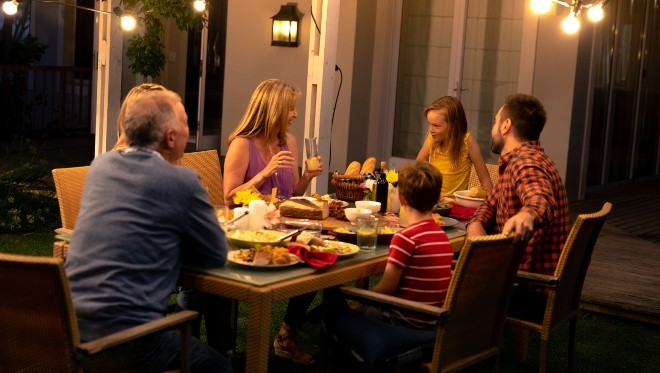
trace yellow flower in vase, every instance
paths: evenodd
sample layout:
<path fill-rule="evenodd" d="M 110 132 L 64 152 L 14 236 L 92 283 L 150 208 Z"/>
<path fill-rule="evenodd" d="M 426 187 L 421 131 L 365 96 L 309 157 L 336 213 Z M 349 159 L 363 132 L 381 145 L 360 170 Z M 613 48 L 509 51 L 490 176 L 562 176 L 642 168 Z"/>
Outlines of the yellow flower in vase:
<path fill-rule="evenodd" d="M 391 169 L 387 171 L 386 175 L 386 179 L 388 183 L 393 184 L 396 188 L 396 183 L 398 183 L 398 173 L 395 169 Z"/>
<path fill-rule="evenodd" d="M 234 205 L 248 206 L 251 201 L 256 200 L 261 200 L 261 195 L 251 189 L 245 189 L 247 190 L 237 191 L 233 198 Z"/>

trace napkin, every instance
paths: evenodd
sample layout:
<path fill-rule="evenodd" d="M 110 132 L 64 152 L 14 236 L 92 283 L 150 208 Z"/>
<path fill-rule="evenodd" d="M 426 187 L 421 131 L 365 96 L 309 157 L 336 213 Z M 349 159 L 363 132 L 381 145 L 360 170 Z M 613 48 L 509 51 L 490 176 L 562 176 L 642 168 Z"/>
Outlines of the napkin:
<path fill-rule="evenodd" d="M 296 255 L 301 261 L 306 263 L 310 266 L 318 269 L 327 267 L 331 266 L 336 262 L 338 255 L 334 253 L 317 251 L 311 251 L 302 245 L 296 243 L 292 243 L 287 246 L 289 253 Z"/>
<path fill-rule="evenodd" d="M 450 211 L 448 215 L 453 218 L 463 220 L 469 219 L 474 213 L 477 209 L 475 208 L 463 206 L 455 202 L 451 201 L 452 202 L 447 202 L 452 205 L 452 209 Z"/>

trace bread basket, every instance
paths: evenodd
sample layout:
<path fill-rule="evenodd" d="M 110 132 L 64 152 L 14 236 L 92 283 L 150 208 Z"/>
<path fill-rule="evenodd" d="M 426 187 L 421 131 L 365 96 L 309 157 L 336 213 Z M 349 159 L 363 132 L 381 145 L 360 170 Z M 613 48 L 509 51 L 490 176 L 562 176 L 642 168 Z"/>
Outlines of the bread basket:
<path fill-rule="evenodd" d="M 344 201 L 353 201 L 362 200 L 364 197 L 364 191 L 361 185 L 362 185 L 365 180 L 363 176 L 347 176 L 336 174 L 332 174 L 331 183 L 335 191 L 337 198 Z"/>

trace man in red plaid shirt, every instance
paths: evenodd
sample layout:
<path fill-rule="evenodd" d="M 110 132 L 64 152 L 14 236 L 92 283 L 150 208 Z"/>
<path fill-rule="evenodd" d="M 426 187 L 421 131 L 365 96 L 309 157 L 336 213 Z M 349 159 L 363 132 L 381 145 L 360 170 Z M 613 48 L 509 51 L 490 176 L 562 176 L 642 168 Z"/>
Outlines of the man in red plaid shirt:
<path fill-rule="evenodd" d="M 570 228 L 567 194 L 563 183 L 554 163 L 540 146 L 539 138 L 546 121 L 547 116 L 542 104 L 537 98 L 524 94 L 515 94 L 508 97 L 495 117 L 491 133 L 492 139 L 491 149 L 493 153 L 501 155 L 499 162 L 499 180 L 467 224 L 467 236 L 473 236 L 498 233 L 513 234 L 520 240 L 529 241 L 519 268 L 520 270 L 553 275 Z"/>

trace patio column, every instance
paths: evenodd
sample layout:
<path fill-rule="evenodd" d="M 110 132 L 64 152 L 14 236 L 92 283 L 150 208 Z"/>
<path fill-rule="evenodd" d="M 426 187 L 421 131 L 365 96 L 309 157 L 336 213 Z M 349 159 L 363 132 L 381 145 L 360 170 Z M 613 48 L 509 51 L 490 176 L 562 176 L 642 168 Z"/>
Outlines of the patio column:
<path fill-rule="evenodd" d="M 310 28 L 308 71 L 305 105 L 307 114 L 305 118 L 304 137 L 319 137 L 319 154 L 326 165 L 326 171 L 329 167 L 331 135 L 331 125 L 335 91 L 335 72 L 337 48 L 337 39 L 339 19 L 340 0 L 312 0 L 312 8 L 315 12 L 314 16 L 319 25 L 320 33 L 313 23 Z M 312 180 L 311 187 L 311 193 L 327 194 L 328 172 Z M 302 166 L 304 167 L 304 158 Z"/>

